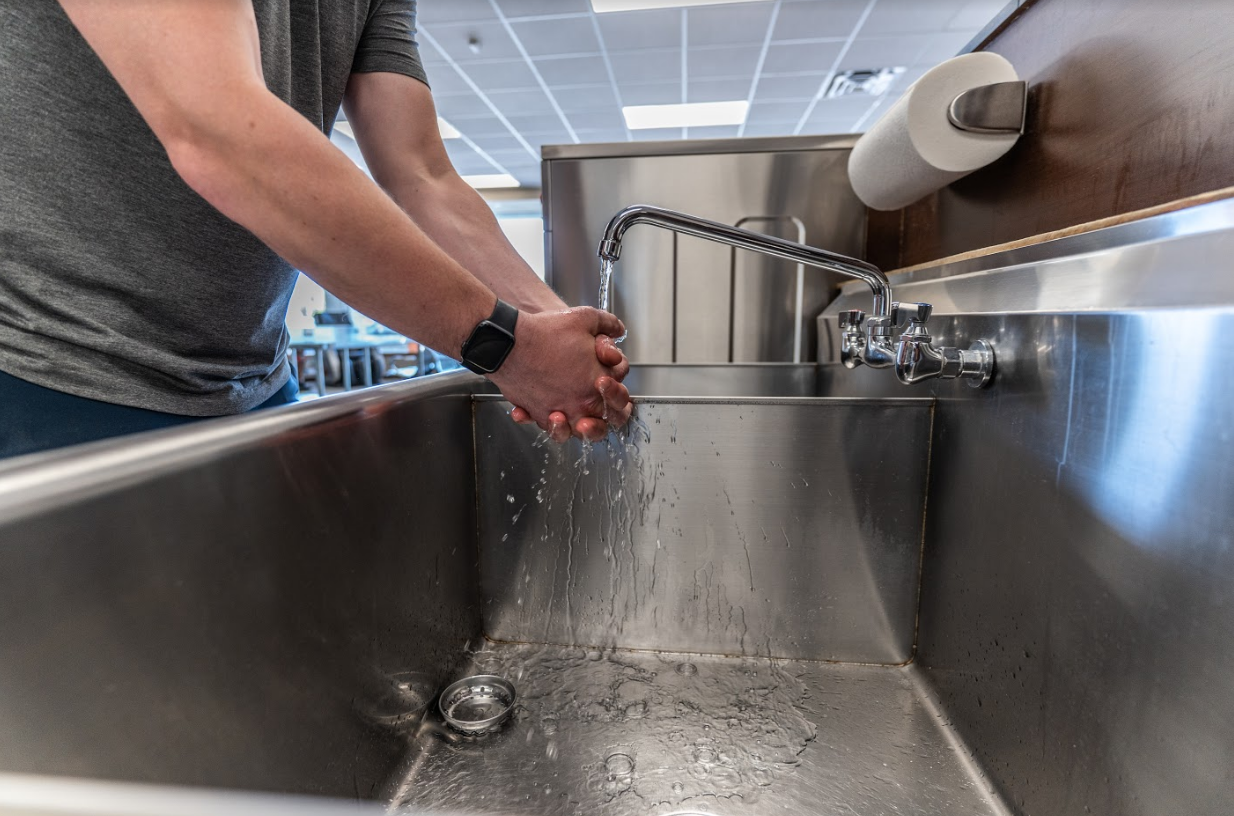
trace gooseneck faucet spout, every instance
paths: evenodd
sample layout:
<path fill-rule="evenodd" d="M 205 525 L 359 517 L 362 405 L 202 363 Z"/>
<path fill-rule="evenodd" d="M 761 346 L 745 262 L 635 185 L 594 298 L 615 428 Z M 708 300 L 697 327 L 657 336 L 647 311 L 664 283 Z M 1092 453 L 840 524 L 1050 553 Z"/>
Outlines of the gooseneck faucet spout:
<path fill-rule="evenodd" d="M 871 311 L 851 310 L 839 313 L 840 359 L 845 367 L 895 368 L 898 379 L 907 384 L 938 378 L 944 379 L 965 378 L 978 387 L 988 383 L 994 371 L 993 348 L 980 341 L 968 350 L 933 346 L 926 324 L 932 310 L 929 304 L 894 304 L 889 280 L 879 268 L 867 262 L 817 248 L 663 208 L 646 205 L 632 205 L 620 211 L 609 221 L 597 251 L 608 273 L 620 256 L 622 241 L 627 230 L 636 224 L 645 224 L 830 271 L 863 281 L 871 289 L 873 301 Z M 907 318 L 910 327 L 897 342 L 893 333 Z M 607 276 L 601 290 L 607 293 Z"/>
<path fill-rule="evenodd" d="M 877 267 L 864 261 L 794 242 L 675 211 L 648 205 L 633 205 L 621 210 L 610 220 L 599 246 L 599 255 L 602 260 L 616 261 L 620 255 L 622 240 L 627 230 L 636 224 L 646 224 L 834 272 L 864 281 L 871 289 L 873 296 L 872 318 L 888 318 L 892 299 L 891 286 L 883 272 Z"/>

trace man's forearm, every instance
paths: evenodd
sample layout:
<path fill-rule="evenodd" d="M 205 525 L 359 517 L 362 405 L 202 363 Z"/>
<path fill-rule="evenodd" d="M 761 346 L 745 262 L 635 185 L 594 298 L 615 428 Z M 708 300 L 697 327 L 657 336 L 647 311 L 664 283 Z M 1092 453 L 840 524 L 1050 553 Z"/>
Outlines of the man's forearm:
<path fill-rule="evenodd" d="M 447 253 L 486 284 L 503 299 L 527 311 L 563 310 L 567 306 L 536 274 L 518 254 L 502 232 L 493 214 L 484 200 L 451 169 L 429 179 L 402 180 L 390 183 L 388 191 L 417 224 Z"/>
<path fill-rule="evenodd" d="M 433 347 L 455 354 L 472 327 L 492 310 L 493 292 L 420 230 L 405 213 L 304 118 L 262 88 L 253 88 L 234 101 L 236 114 L 221 121 L 203 120 L 184 128 L 165 144 L 175 167 L 189 185 L 223 213 L 250 230 L 284 258 L 360 311 Z"/>

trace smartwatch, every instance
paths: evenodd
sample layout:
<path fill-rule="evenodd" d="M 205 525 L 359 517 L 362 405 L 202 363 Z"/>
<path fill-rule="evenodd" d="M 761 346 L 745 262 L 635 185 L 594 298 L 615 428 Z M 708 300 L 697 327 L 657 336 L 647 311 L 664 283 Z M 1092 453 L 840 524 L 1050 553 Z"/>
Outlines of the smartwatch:
<path fill-rule="evenodd" d="M 500 368 L 514 346 L 515 340 L 515 329 L 519 313 L 515 307 L 499 299 L 489 318 L 478 323 L 462 346 L 461 363 L 472 372 L 483 375 L 492 374 Z"/>

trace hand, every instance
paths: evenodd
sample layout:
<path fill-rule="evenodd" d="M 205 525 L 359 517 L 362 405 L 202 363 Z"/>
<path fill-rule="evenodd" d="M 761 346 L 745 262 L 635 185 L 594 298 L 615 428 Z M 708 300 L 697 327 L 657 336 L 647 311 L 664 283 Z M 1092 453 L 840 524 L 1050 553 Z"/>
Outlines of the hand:
<path fill-rule="evenodd" d="M 610 314 L 587 307 L 566 311 L 521 315 L 516 331 L 516 345 L 500 371 L 491 378 L 516 406 L 511 416 L 518 423 L 535 422 L 556 441 L 564 442 L 571 434 L 594 441 L 606 436 L 608 425 L 623 426 L 633 411 L 629 393 L 620 382 L 629 372 L 629 363 L 609 336 L 625 332 L 621 322 Z"/>

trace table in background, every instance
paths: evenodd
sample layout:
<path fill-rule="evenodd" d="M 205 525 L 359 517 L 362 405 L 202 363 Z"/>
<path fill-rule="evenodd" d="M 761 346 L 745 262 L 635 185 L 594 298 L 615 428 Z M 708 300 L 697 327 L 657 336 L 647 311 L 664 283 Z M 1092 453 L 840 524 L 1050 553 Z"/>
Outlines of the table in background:
<path fill-rule="evenodd" d="M 350 326 L 325 326 L 316 328 L 310 333 L 303 333 L 291 337 L 290 347 L 297 350 L 311 351 L 315 353 L 317 364 L 317 394 L 325 397 L 326 391 L 324 358 L 327 351 L 337 351 L 344 355 L 341 359 L 344 390 L 352 390 L 352 374 L 350 360 L 347 353 L 353 350 L 363 351 L 363 383 L 365 387 L 372 386 L 372 353 L 374 349 L 390 346 L 401 346 L 404 351 L 410 341 L 400 335 L 392 334 L 372 334 L 360 331 Z"/>

